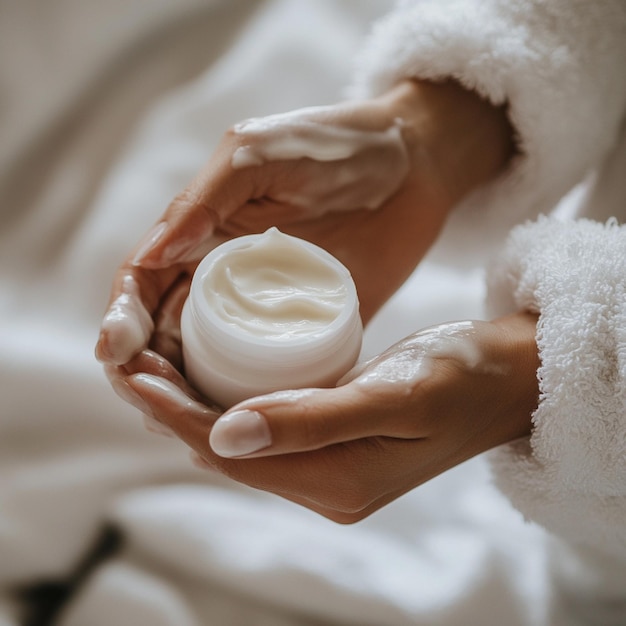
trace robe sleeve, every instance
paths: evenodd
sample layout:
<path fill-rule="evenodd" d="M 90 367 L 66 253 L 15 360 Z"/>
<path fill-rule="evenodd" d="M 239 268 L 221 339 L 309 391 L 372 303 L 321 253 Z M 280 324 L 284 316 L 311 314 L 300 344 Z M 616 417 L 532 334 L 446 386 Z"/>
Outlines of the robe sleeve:
<path fill-rule="evenodd" d="M 357 61 L 350 94 L 356 98 L 380 94 L 398 81 L 410 77 L 437 81 L 453 78 L 497 105 L 505 103 L 517 137 L 519 155 L 504 174 L 465 198 L 452 214 L 443 236 L 447 251 L 466 264 L 472 259 L 484 258 L 482 252 L 493 242 L 500 242 L 513 225 L 551 210 L 570 189 L 596 169 L 613 146 L 626 108 L 626 3 L 616 0 L 517 0 L 412 0 L 402 2 L 375 25 Z"/>
<path fill-rule="evenodd" d="M 488 301 L 490 312 L 494 317 L 522 309 L 539 313 L 537 337 L 541 365 L 538 371 L 540 398 L 533 420 L 532 436 L 504 446 L 491 453 L 496 482 L 523 514 L 571 543 L 598 549 L 613 556 L 626 559 L 626 369 L 626 228 L 612 219 L 605 224 L 585 219 L 566 221 L 541 216 L 537 221 L 518 226 L 511 233 L 501 256 L 491 265 L 488 276 Z"/>

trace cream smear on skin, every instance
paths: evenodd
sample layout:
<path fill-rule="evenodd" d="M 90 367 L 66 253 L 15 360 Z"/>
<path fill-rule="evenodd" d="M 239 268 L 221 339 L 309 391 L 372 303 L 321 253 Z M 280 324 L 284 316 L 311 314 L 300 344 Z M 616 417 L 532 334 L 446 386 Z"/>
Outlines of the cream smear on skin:
<path fill-rule="evenodd" d="M 283 234 L 275 228 L 271 228 L 253 242 L 234 250 L 215 261 L 203 284 L 203 293 L 212 310 L 225 322 L 255 336 L 276 340 L 286 340 L 321 332 L 339 315 L 345 305 L 347 295 L 344 283 L 337 271 L 309 249 L 301 245 L 293 238 Z"/>
<path fill-rule="evenodd" d="M 376 209 L 397 190 L 409 171 L 409 156 L 401 132 L 403 122 L 398 117 L 390 127 L 379 131 L 354 129 L 318 120 L 328 113 L 336 114 L 336 107 L 311 107 L 287 113 L 247 120 L 235 126 L 234 131 L 245 143 L 233 152 L 231 164 L 234 169 L 258 166 L 270 161 L 309 159 L 319 162 L 333 162 L 333 166 L 320 175 L 299 183 L 297 192 L 284 192 L 276 196 L 277 200 L 313 210 L 318 214 L 328 211 L 363 208 Z"/>
<path fill-rule="evenodd" d="M 102 322 L 101 333 L 107 346 L 107 351 L 112 356 L 112 360 L 116 365 L 121 365 L 129 361 L 136 352 L 146 345 L 154 329 L 154 322 L 142 303 L 137 282 L 131 275 L 124 277 L 122 284 L 122 292 L 111 305 Z"/>
<path fill-rule="evenodd" d="M 464 321 L 445 324 L 419 332 L 399 342 L 382 354 L 358 365 L 341 380 L 339 384 L 344 384 L 351 381 L 360 386 L 393 385 L 396 392 L 399 384 L 406 384 L 409 393 L 413 386 L 429 377 L 432 373 L 434 361 L 438 359 L 453 359 L 469 369 L 483 369 L 495 372 L 496 364 L 484 363 L 484 358 L 481 350 L 474 338 L 476 331 L 474 323 L 470 321 Z"/>

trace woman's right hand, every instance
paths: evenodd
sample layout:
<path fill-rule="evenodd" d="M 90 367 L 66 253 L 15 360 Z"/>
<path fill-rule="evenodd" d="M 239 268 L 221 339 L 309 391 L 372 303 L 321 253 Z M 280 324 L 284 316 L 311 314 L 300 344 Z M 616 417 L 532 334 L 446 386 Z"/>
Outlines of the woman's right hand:
<path fill-rule="evenodd" d="M 540 365 L 536 341 L 537 314 L 521 312 L 491 322 L 466 320 L 434 326 L 412 334 L 367 362 L 358 364 L 335 388 L 281 391 L 245 400 L 222 415 L 212 410 L 169 364 L 153 353 L 144 352 L 126 367 L 125 383 L 130 401 L 189 445 L 200 463 L 237 481 L 285 497 L 340 523 L 357 522 L 406 492 L 475 455 L 531 433 L 531 418 L 539 399 L 537 370 Z"/>

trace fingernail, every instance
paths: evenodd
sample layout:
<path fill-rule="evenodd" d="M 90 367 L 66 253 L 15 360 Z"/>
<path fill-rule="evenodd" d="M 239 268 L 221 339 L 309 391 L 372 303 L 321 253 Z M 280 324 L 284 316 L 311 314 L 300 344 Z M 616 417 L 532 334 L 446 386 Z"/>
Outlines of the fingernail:
<path fill-rule="evenodd" d="M 133 406 L 143 413 L 145 415 L 151 416 L 152 412 L 149 406 L 137 392 L 133 389 L 130 386 L 126 381 L 120 378 L 111 380 L 111 384 L 115 392 L 119 397 Z"/>
<path fill-rule="evenodd" d="M 147 233 L 141 241 L 137 252 L 132 261 L 132 265 L 136 266 L 140 265 L 143 259 L 162 238 L 168 226 L 167 222 L 159 222 Z"/>
<path fill-rule="evenodd" d="M 175 433 L 171 428 L 152 417 L 152 416 L 144 414 L 143 418 L 144 420 L 144 425 L 147 430 L 153 433 L 165 436 L 171 438 L 175 438 Z"/>
<path fill-rule="evenodd" d="M 263 415 L 255 411 L 241 410 L 223 415 L 218 419 L 211 430 L 209 442 L 214 452 L 220 456 L 228 458 L 246 455 L 268 447 L 272 441 L 269 427 Z"/>

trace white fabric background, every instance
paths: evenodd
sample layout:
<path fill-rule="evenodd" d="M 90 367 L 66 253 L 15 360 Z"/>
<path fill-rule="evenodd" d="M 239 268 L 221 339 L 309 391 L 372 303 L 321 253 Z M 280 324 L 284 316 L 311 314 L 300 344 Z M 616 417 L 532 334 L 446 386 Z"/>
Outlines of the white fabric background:
<path fill-rule="evenodd" d="M 543 531 L 525 523 L 492 486 L 484 460 L 477 458 L 441 476 L 356 526 L 342 527 L 274 497 L 254 492 L 192 468 L 182 444 L 143 431 L 139 415 L 114 396 L 92 354 L 112 274 L 120 259 L 201 166 L 227 126 L 241 118 L 336 101 L 349 77 L 351 60 L 371 20 L 390 6 L 381 0 L 167 1 L 0 0 L 0 129 L 0 501 L 0 624 L 18 624 L 7 592 L 14 585 L 67 574 L 107 520 L 116 521 L 128 537 L 122 554 L 96 571 L 65 611 L 61 626 L 311 625 L 322 624 L 398 625 L 421 624 L 542 625 L 560 622 L 549 600 Z M 412 331 L 435 322 L 482 316 L 481 274 L 463 274 L 426 262 L 369 327 L 364 353 L 372 354 Z"/>

